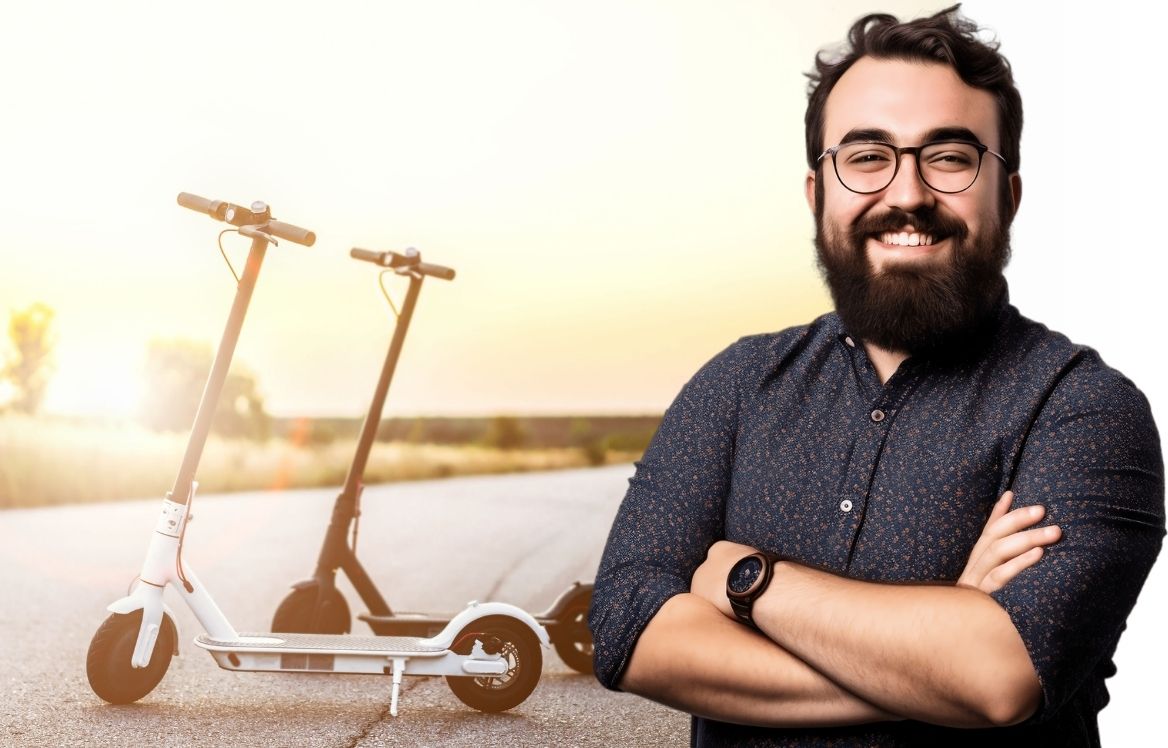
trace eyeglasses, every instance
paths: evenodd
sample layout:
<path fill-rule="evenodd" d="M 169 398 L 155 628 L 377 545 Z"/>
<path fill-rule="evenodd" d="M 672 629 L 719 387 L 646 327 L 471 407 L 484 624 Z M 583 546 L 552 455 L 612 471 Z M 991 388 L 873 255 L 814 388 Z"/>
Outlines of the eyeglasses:
<path fill-rule="evenodd" d="M 989 153 L 1008 165 L 1005 157 L 982 144 L 964 141 L 937 141 L 914 147 L 897 147 L 881 142 L 851 142 L 827 148 L 818 158 L 818 163 L 830 154 L 838 178 L 843 186 L 850 191 L 861 194 L 870 194 L 884 190 L 892 183 L 898 173 L 902 156 L 908 154 L 915 156 L 917 173 L 926 185 L 937 192 L 951 194 L 962 192 L 972 186 L 979 174 L 984 154 Z"/>

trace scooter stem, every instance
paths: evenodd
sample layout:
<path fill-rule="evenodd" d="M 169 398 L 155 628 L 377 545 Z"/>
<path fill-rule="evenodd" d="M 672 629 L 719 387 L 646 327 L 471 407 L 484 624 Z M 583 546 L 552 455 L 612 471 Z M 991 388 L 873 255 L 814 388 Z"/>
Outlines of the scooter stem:
<path fill-rule="evenodd" d="M 201 398 L 188 444 L 175 484 L 166 498 L 181 505 L 187 502 L 200 459 L 210 431 L 215 413 L 263 260 L 270 239 L 256 234 L 253 238 L 243 274 L 238 284 L 234 302 L 207 382 Z"/>
<path fill-rule="evenodd" d="M 379 427 L 386 398 L 410 323 L 416 302 L 419 295 L 423 276 L 417 274 L 411 276 L 403 307 L 398 319 L 387 355 L 369 410 L 363 423 L 358 445 L 345 482 L 343 493 L 345 497 L 355 500 L 366 468 L 367 461 Z"/>

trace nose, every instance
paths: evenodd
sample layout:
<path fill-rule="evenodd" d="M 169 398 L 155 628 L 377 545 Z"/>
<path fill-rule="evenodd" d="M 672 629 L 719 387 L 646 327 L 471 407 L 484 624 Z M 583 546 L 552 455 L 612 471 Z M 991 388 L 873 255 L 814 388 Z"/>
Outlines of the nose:
<path fill-rule="evenodd" d="M 935 196 L 931 189 L 921 179 L 917 165 L 918 154 L 912 153 L 904 153 L 899 156 L 901 161 L 893 181 L 885 188 L 882 198 L 883 202 L 890 207 L 895 207 L 907 212 L 911 212 L 922 207 L 934 207 Z"/>

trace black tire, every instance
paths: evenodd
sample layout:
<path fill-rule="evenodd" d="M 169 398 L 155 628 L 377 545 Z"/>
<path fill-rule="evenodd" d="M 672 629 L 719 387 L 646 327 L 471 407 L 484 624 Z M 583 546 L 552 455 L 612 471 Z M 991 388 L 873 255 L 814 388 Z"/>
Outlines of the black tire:
<path fill-rule="evenodd" d="M 592 594 L 590 587 L 575 595 L 557 620 L 551 639 L 557 653 L 570 668 L 580 673 L 593 674 L 593 654 L 594 648 L 592 635 L 587 620 Z"/>
<path fill-rule="evenodd" d="M 150 662 L 146 668 L 132 668 L 131 662 L 143 615 L 141 609 L 128 614 L 112 614 L 101 625 L 91 641 L 87 656 L 87 674 L 90 685 L 95 694 L 110 704 L 128 704 L 143 698 L 155 688 L 167 671 L 175 649 L 177 633 L 174 623 L 168 615 L 164 614 Z"/>
<path fill-rule="evenodd" d="M 519 705 L 532 693 L 539 680 L 542 670 L 542 655 L 541 644 L 535 633 L 523 621 L 504 615 L 482 617 L 468 624 L 456 637 L 452 650 L 459 654 L 469 654 L 476 639 L 481 640 L 488 652 L 499 651 L 509 664 L 509 669 L 504 675 L 479 677 L 465 676 L 447 676 L 447 682 L 455 696 L 466 705 L 483 712 L 501 712 Z"/>
<path fill-rule="evenodd" d="M 319 589 L 316 585 L 294 588 L 279 605 L 273 617 L 271 632 L 321 634 L 349 634 L 351 625 L 351 618 L 349 609 L 343 595 L 334 587 L 322 602 L 322 609 L 314 627 L 312 623 L 313 610 Z"/>

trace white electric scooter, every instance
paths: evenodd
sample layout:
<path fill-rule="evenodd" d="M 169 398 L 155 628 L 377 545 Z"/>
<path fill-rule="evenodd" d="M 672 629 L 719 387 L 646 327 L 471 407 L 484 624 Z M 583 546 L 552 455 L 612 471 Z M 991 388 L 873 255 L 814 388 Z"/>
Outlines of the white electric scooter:
<path fill-rule="evenodd" d="M 252 241 L 244 272 L 238 279 L 236 296 L 198 409 L 188 446 L 173 490 L 166 495 L 138 580 L 130 594 L 107 607 L 111 614 L 93 636 L 87 655 L 87 675 L 93 691 L 107 702 L 125 705 L 146 696 L 161 681 L 178 649 L 178 634 L 172 613 L 162 600 L 165 587 L 172 584 L 207 632 L 197 637 L 194 644 L 209 651 L 222 669 L 243 672 L 267 672 L 379 674 L 392 676 L 391 715 L 397 716 L 402 675 L 445 675 L 455 695 L 470 707 L 487 712 L 503 711 L 522 703 L 537 685 L 542 669 L 542 647 L 551 645 L 546 631 L 531 615 L 514 605 L 472 602 L 432 637 L 264 633 L 237 633 L 181 554 L 197 484 L 194 477 L 267 247 L 280 238 L 309 247 L 316 241 L 313 232 L 272 219 L 270 209 L 262 202 L 253 203 L 250 209 L 181 192 L 177 203 L 233 225 Z"/>

